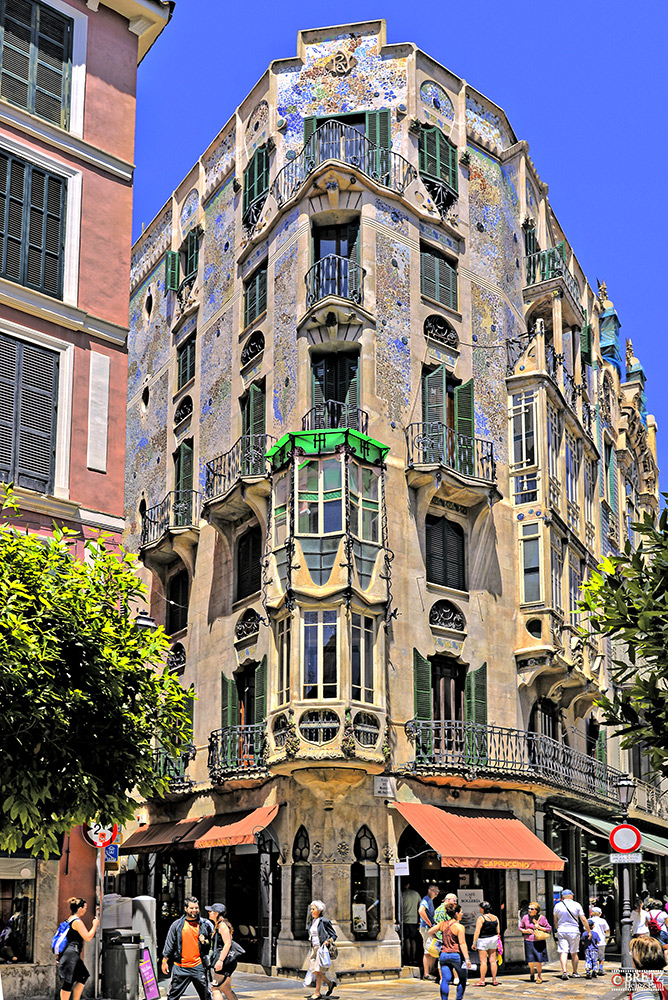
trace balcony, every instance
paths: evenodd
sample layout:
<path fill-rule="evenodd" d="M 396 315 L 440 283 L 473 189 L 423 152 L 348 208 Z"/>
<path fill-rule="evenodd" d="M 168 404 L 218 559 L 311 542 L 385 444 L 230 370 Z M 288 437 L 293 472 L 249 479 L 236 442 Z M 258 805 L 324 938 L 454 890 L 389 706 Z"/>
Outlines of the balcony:
<path fill-rule="evenodd" d="M 506 778 L 526 782 L 551 785 L 561 790 L 596 799 L 618 806 L 617 783 L 622 774 L 599 761 L 546 736 L 514 729 L 448 720 L 433 721 L 412 720 L 405 725 L 408 737 L 415 746 L 415 757 L 412 770 L 422 773 L 460 773 L 470 780 L 477 778 Z"/>
<path fill-rule="evenodd" d="M 563 284 L 568 292 L 575 310 L 576 318 L 581 320 L 584 314 L 580 302 L 580 291 L 577 281 L 568 268 L 565 258 L 565 244 L 563 241 L 556 246 L 543 251 L 539 251 L 524 258 L 525 266 L 525 288 L 532 288 L 543 283 L 554 281 L 556 285 Z"/>
<path fill-rule="evenodd" d="M 376 709 L 348 706 L 326 702 L 311 702 L 293 703 L 292 707 L 276 712 L 270 722 L 269 761 L 273 773 L 300 775 L 316 761 L 328 761 L 336 764 L 336 770 L 344 784 L 359 781 L 353 776 L 381 772 L 390 756 L 385 737 L 385 719 Z M 322 773 L 323 783 L 334 780 L 334 769 Z"/>
<path fill-rule="evenodd" d="M 368 431 L 368 413 L 352 405 L 332 400 L 326 400 L 325 402 L 313 407 L 302 419 L 302 431 L 308 431 L 343 428 L 356 430 L 366 435 Z"/>
<path fill-rule="evenodd" d="M 410 424 L 406 429 L 407 449 L 407 461 L 409 485 L 417 487 L 424 485 L 424 473 L 436 468 L 447 471 L 449 484 L 458 495 L 460 502 L 470 506 L 480 501 L 481 486 L 485 493 L 498 499 L 499 495 L 496 489 L 496 468 L 492 442 L 464 435 L 440 422 Z"/>
<path fill-rule="evenodd" d="M 317 129 L 294 159 L 288 162 L 277 175 L 271 187 L 271 192 L 280 208 L 298 193 L 304 183 L 315 170 L 326 163 L 341 163 L 360 172 L 377 184 L 401 195 L 417 176 L 417 170 L 401 155 L 376 145 L 356 129 L 336 121 L 325 123 Z"/>
<path fill-rule="evenodd" d="M 307 309 L 311 309 L 314 305 L 331 296 L 362 305 L 363 299 L 365 269 L 349 258 L 333 254 L 329 254 L 313 264 L 305 276 Z"/>
<path fill-rule="evenodd" d="M 267 773 L 266 761 L 266 729 L 265 722 L 250 725 L 236 726 L 215 730 L 210 734 L 208 756 L 208 772 L 213 783 L 221 783 L 230 779 L 249 778 L 256 778 Z"/>
<path fill-rule="evenodd" d="M 248 480 L 255 481 L 267 479 L 268 475 L 265 455 L 276 439 L 269 434 L 247 435 L 239 438 L 229 451 L 206 463 L 206 481 L 203 505 L 206 515 L 210 515 L 213 504 L 224 499 L 226 504 L 217 507 L 217 514 L 224 520 L 235 520 L 244 513 L 247 506 L 241 497 L 230 497 L 231 493 L 238 484 Z"/>
<path fill-rule="evenodd" d="M 141 547 L 147 547 L 153 545 L 171 532 L 190 529 L 197 530 L 200 518 L 201 496 L 199 492 L 192 490 L 174 490 L 167 494 L 162 502 L 147 509 L 142 518 Z"/>
<path fill-rule="evenodd" d="M 184 746 L 183 751 L 178 757 L 172 756 L 161 748 L 155 750 L 153 756 L 153 770 L 157 777 L 168 779 L 169 784 L 168 793 L 176 794 L 190 791 L 194 783 L 186 774 L 189 763 L 196 758 L 196 749 L 193 744 L 189 743 Z"/>

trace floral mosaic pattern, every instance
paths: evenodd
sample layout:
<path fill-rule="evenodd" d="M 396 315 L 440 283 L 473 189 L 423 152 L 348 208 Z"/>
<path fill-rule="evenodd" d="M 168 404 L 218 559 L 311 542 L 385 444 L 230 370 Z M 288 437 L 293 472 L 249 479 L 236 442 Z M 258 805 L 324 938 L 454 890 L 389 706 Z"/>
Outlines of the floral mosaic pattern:
<path fill-rule="evenodd" d="M 295 333 L 296 323 L 296 290 L 298 278 L 297 265 L 297 244 L 295 243 L 276 261 L 274 269 L 273 313 L 274 319 L 274 376 L 273 401 L 274 433 L 280 436 L 295 407 L 296 401 L 298 356 Z"/>
<path fill-rule="evenodd" d="M 410 402 L 411 385 L 410 368 L 410 250 L 405 242 L 391 239 L 380 232 L 376 237 L 376 302 L 377 322 L 376 345 L 376 395 L 386 401 L 389 419 L 400 422 Z M 408 216 L 377 199 L 376 204 L 376 214 L 378 221 L 385 223 L 404 235 L 408 234 Z"/>
<path fill-rule="evenodd" d="M 522 268 L 523 246 L 519 215 L 520 209 L 516 186 L 517 181 L 515 167 L 501 167 L 494 158 L 472 148 L 469 172 L 469 216 L 470 228 L 469 245 L 471 268 L 496 284 L 517 303 L 518 309 L 522 312 L 521 296 L 523 275 Z"/>
<path fill-rule="evenodd" d="M 434 81 L 424 81 L 420 88 L 420 98 L 423 103 L 434 109 L 447 121 L 451 123 L 454 122 L 454 108 L 451 100 L 444 88 Z"/>
<path fill-rule="evenodd" d="M 232 438 L 231 420 L 232 416 L 231 403 L 233 311 L 230 307 L 218 323 L 211 324 L 200 337 L 200 398 L 201 404 L 199 450 L 200 459 L 199 474 L 199 489 L 203 492 L 205 484 L 205 463 L 228 450 L 233 443 Z"/>
<path fill-rule="evenodd" d="M 235 198 L 231 176 L 205 207 L 206 236 L 202 245 L 203 258 L 202 322 L 205 323 L 223 307 L 233 293 L 234 287 L 235 259 Z"/>
<path fill-rule="evenodd" d="M 310 116 L 352 112 L 393 107 L 407 99 L 406 59 L 382 58 L 379 53 L 377 35 L 341 33 L 323 41 L 307 45 L 304 66 L 277 70 L 277 114 L 288 122 L 285 136 L 287 149 L 297 150 L 303 145 L 303 118 Z M 400 150 L 400 123 L 392 122 L 393 148 Z M 340 76 L 332 60 L 341 52 L 345 58 L 339 61 L 351 68 Z"/>
<path fill-rule="evenodd" d="M 228 134 L 221 138 L 219 143 L 203 160 L 205 175 L 205 189 L 208 191 L 221 179 L 228 173 L 235 155 L 235 132 L 233 128 Z"/>
<path fill-rule="evenodd" d="M 508 148 L 514 141 L 499 115 L 488 109 L 471 97 L 466 98 L 466 121 L 468 131 L 477 135 L 503 149 Z"/>
<path fill-rule="evenodd" d="M 197 189 L 192 189 L 188 194 L 184 201 L 180 216 L 180 223 L 181 231 L 184 236 L 195 223 L 197 216 L 197 210 L 199 206 L 199 194 Z"/>

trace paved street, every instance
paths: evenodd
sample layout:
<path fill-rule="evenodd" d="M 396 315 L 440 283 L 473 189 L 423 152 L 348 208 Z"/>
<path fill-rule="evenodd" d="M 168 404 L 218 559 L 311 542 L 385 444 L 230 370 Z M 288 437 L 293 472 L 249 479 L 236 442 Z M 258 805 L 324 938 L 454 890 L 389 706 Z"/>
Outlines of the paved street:
<path fill-rule="evenodd" d="M 530 983 L 528 973 L 500 976 L 501 985 L 496 989 L 488 982 L 486 989 L 492 994 L 492 998 L 521 996 L 525 1000 L 549 996 L 551 1000 L 582 1000 L 586 997 L 598 1000 L 612 1000 L 620 996 L 620 990 L 611 987 L 610 975 L 589 981 L 584 978 L 562 981 L 557 974 L 556 964 L 550 964 L 544 972 L 544 981 L 543 985 Z M 386 998 L 390 1000 L 440 1000 L 438 984 L 412 979 L 395 980 L 371 980 L 367 982 L 345 983 L 334 990 L 331 1000 L 370 1000 L 374 998 Z M 239 998 L 251 997 L 255 1000 L 273 1000 L 277 995 L 302 999 L 313 992 L 304 987 L 301 981 L 269 977 L 237 972 L 234 977 L 233 987 Z M 467 996 L 477 997 L 481 990 L 470 985 L 467 990 Z M 196 997 L 195 991 L 184 994 L 189 998 Z M 454 1000 L 455 992 L 452 988 L 449 997 Z"/>

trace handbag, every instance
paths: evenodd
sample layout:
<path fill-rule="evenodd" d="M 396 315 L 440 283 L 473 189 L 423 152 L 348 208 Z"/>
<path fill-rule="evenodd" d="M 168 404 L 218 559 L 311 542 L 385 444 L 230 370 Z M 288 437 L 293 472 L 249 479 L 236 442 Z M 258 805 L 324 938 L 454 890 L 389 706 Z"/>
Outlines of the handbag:
<path fill-rule="evenodd" d="M 329 968 L 331 965 L 331 960 L 329 948 L 323 943 L 318 949 L 317 954 L 318 963 L 321 968 Z"/>
<path fill-rule="evenodd" d="M 223 972 L 234 962 L 238 961 L 239 958 L 246 953 L 242 946 L 233 940 L 232 941 L 229 950 L 223 962 Z"/>
<path fill-rule="evenodd" d="M 549 932 L 542 928 L 535 927 L 533 934 L 535 941 L 545 941 L 550 937 Z"/>
<path fill-rule="evenodd" d="M 338 948 L 334 942 L 330 942 L 327 946 L 331 960 L 336 960 L 338 956 Z"/>

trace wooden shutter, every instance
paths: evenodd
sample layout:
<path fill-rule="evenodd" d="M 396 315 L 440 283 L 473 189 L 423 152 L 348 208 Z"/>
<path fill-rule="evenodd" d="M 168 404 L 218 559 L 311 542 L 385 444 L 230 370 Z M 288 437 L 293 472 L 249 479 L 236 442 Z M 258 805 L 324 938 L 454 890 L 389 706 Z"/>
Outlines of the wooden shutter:
<path fill-rule="evenodd" d="M 474 405 L 474 382 L 472 378 L 469 381 L 455 388 L 454 396 L 456 460 L 457 470 L 464 475 L 474 476 L 476 471 L 475 454 L 475 441 L 474 434 L 475 428 Z"/>
<path fill-rule="evenodd" d="M 485 661 L 476 671 L 468 671 L 465 682 L 465 721 L 487 726 L 487 665 Z"/>
<path fill-rule="evenodd" d="M 337 377 L 338 387 L 338 399 L 353 408 L 357 408 L 359 404 L 358 389 L 358 356 L 343 354 L 335 356 L 338 369 Z"/>
<path fill-rule="evenodd" d="M 348 225 L 346 235 L 347 239 L 348 257 L 349 264 L 348 271 L 348 279 L 347 296 L 354 300 L 358 300 L 361 292 L 361 273 L 359 268 L 360 252 L 360 228 L 358 223 L 353 223 Z"/>
<path fill-rule="evenodd" d="M 389 153 L 391 149 L 391 113 L 387 110 L 366 112 L 366 136 L 375 148 L 369 151 L 368 165 L 381 182 L 385 182 L 389 169 Z"/>
<path fill-rule="evenodd" d="M 262 569 L 261 563 L 262 553 L 262 529 L 256 525 L 248 530 L 239 540 L 237 547 L 237 601 L 260 590 Z"/>
<path fill-rule="evenodd" d="M 463 527 L 442 517 L 445 539 L 445 555 L 446 565 L 445 569 L 446 585 L 459 590 L 465 590 L 465 543 Z"/>
<path fill-rule="evenodd" d="M 265 144 L 256 150 L 256 199 L 267 194 L 269 185 L 269 153 Z"/>
<path fill-rule="evenodd" d="M 18 432 L 16 437 L 14 477 L 16 485 L 42 492 L 51 491 L 55 452 L 57 393 L 58 389 L 58 353 L 26 343 L 19 346 L 20 360 L 20 373 L 17 381 L 18 399 Z"/>
<path fill-rule="evenodd" d="M 165 257 L 166 272 L 165 273 L 165 285 L 166 291 L 177 291 L 179 286 L 180 271 L 179 262 L 179 253 L 176 251 L 167 251 Z"/>
<path fill-rule="evenodd" d="M 458 153 L 457 149 L 446 137 L 441 135 L 442 176 L 449 184 L 454 191 L 458 193 Z"/>
<path fill-rule="evenodd" d="M 440 423 L 444 425 L 447 423 L 447 371 L 445 363 L 433 371 L 423 373 L 422 382 L 422 400 L 423 422 L 428 423 Z"/>
<path fill-rule="evenodd" d="M 194 714 L 195 702 L 194 697 L 190 697 L 186 703 L 185 712 L 187 719 L 186 727 L 184 735 L 185 742 L 192 742 L 194 731 Z"/>
<path fill-rule="evenodd" d="M 188 278 L 195 276 L 198 270 L 199 246 L 199 238 L 197 232 L 193 230 L 188 235 L 186 240 L 185 259 L 185 277 Z"/>
<path fill-rule="evenodd" d="M 437 274 L 436 293 L 436 297 L 438 301 L 454 309 L 457 309 L 457 269 L 443 255 L 438 255 L 435 259 L 436 270 Z"/>
<path fill-rule="evenodd" d="M 72 32 L 72 21 L 49 6 L 24 0 L 4 0 L 2 21 L 2 69 L 0 83 L 0 96 L 42 118 L 64 128 L 69 127 L 69 114 Z"/>
<path fill-rule="evenodd" d="M 265 393 L 264 388 L 256 384 L 251 384 L 249 392 L 249 432 L 253 435 L 263 435 L 265 432 Z"/>
<path fill-rule="evenodd" d="M 248 209 L 255 199 L 256 195 L 256 176 L 257 154 L 254 154 L 244 172 L 243 179 L 243 202 L 242 209 L 244 216 Z"/>
<path fill-rule="evenodd" d="M 434 127 L 427 127 L 423 126 L 420 132 L 419 141 L 419 171 L 433 177 L 439 177 L 439 151 L 437 135 L 439 131 Z"/>
<path fill-rule="evenodd" d="M 605 766 L 607 763 L 607 742 L 605 730 L 599 732 L 596 740 L 595 749 L 595 758 Z"/>
<path fill-rule="evenodd" d="M 524 231 L 524 235 L 525 255 L 530 256 L 536 253 L 538 249 L 536 230 L 534 226 L 529 226 Z"/>
<path fill-rule="evenodd" d="M 257 311 L 256 315 L 259 315 L 265 311 L 267 307 L 267 265 L 265 264 L 259 271 L 257 275 Z"/>
<path fill-rule="evenodd" d="M 425 525 L 426 565 L 427 581 L 446 586 L 446 522 L 445 518 L 427 515 Z"/>
<path fill-rule="evenodd" d="M 0 334 L 0 478 L 4 483 L 14 480 L 15 432 L 17 421 L 17 408 L 20 397 L 20 381 L 19 377 L 20 367 L 19 346 L 17 341 Z"/>
<path fill-rule="evenodd" d="M 325 398 L 325 359 L 321 358 L 312 362 L 312 406 L 319 409 L 323 406 Z"/>
<path fill-rule="evenodd" d="M 233 677 L 229 679 L 221 672 L 221 728 L 225 729 L 239 724 L 239 703 L 236 681 Z"/>
<path fill-rule="evenodd" d="M 592 364 L 592 334 L 591 325 L 588 323 L 586 313 L 585 314 L 585 321 L 580 333 L 580 338 L 581 358 L 583 363 L 590 365 Z"/>
<path fill-rule="evenodd" d="M 311 116 L 304 119 L 304 145 L 310 140 L 317 128 L 317 119 L 315 116 Z"/>
<path fill-rule="evenodd" d="M 267 702 L 267 657 L 265 655 L 257 666 L 255 673 L 255 691 L 254 714 L 254 722 L 258 724 L 262 723 L 266 720 L 267 710 L 266 706 Z M 259 745 L 256 745 L 255 750 L 259 752 Z"/>
<path fill-rule="evenodd" d="M 175 454 L 175 489 L 178 491 L 191 491 L 193 487 L 193 441 L 190 439 L 182 442 Z"/>
<path fill-rule="evenodd" d="M 414 682 L 414 715 L 417 720 L 432 720 L 432 698 L 431 663 L 414 647 L 413 652 Z"/>
<path fill-rule="evenodd" d="M 422 294 L 432 299 L 437 300 L 437 265 L 435 252 L 428 248 L 421 248 L 421 290 Z"/>

